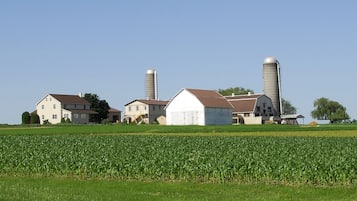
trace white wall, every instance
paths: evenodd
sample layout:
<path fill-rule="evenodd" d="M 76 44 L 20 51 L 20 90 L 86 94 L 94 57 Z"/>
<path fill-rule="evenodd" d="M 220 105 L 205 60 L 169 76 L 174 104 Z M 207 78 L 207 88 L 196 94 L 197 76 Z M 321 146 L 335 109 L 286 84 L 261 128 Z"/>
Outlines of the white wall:
<path fill-rule="evenodd" d="M 171 101 L 166 109 L 166 120 L 167 125 L 205 125 L 204 108 L 204 107 L 200 101 L 193 95 L 189 92 L 185 90 L 183 90 Z"/>
<path fill-rule="evenodd" d="M 37 105 L 36 108 L 38 116 L 39 114 L 40 119 L 40 123 L 43 124 L 44 121 L 47 120 L 52 124 L 56 124 L 61 122 L 62 115 L 61 112 L 62 110 L 60 102 L 50 95 L 48 95 L 40 101 Z"/>

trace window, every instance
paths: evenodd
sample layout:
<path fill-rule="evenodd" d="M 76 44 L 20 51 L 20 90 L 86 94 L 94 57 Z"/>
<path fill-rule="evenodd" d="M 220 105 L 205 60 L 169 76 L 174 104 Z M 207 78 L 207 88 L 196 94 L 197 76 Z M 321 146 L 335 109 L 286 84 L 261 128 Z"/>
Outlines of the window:
<path fill-rule="evenodd" d="M 53 104 L 53 109 L 56 109 L 56 104 Z"/>
<path fill-rule="evenodd" d="M 129 113 L 131 110 L 131 106 L 128 107 Z"/>
<path fill-rule="evenodd" d="M 66 120 L 69 116 L 68 114 L 64 114 L 63 116 Z"/>
<path fill-rule="evenodd" d="M 153 110 L 154 112 L 156 108 L 156 106 L 155 105 L 152 106 Z"/>
<path fill-rule="evenodd" d="M 136 106 L 136 111 L 139 111 L 139 106 Z"/>
<path fill-rule="evenodd" d="M 86 114 L 81 114 L 81 118 L 84 119 L 86 118 Z"/>
<path fill-rule="evenodd" d="M 248 113 L 244 113 L 244 117 L 249 117 L 251 115 Z"/>
<path fill-rule="evenodd" d="M 44 109 L 44 105 L 42 105 L 41 108 Z"/>
<path fill-rule="evenodd" d="M 266 103 L 263 103 L 263 108 L 267 107 L 266 106 Z"/>
<path fill-rule="evenodd" d="M 257 112 L 260 112 L 260 106 L 257 106 L 256 108 Z"/>
<path fill-rule="evenodd" d="M 145 112 L 147 110 L 147 106 L 145 104 L 144 108 Z"/>
<path fill-rule="evenodd" d="M 42 115 L 42 119 L 45 119 L 45 117 L 46 116 Z"/>
<path fill-rule="evenodd" d="M 74 114 L 74 118 L 78 119 L 79 118 L 79 114 Z"/>
<path fill-rule="evenodd" d="M 52 117 L 52 119 L 57 119 L 57 115 L 55 114 L 53 114 Z"/>

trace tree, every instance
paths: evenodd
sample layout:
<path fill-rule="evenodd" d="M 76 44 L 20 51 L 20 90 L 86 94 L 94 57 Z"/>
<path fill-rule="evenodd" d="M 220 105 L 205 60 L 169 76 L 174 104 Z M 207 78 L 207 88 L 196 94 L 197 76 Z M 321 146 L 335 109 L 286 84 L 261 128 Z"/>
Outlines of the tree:
<path fill-rule="evenodd" d="M 332 123 L 339 123 L 350 118 L 346 111 L 346 108 L 339 103 L 335 101 L 332 101 L 326 98 L 322 97 L 323 98 L 316 99 L 314 102 L 314 107 L 315 109 L 311 112 L 311 116 L 319 120 L 329 120 L 331 124 Z"/>
<path fill-rule="evenodd" d="M 99 114 L 93 115 L 91 116 L 90 121 L 92 122 L 101 123 L 102 120 L 107 118 L 108 116 L 109 111 L 110 107 L 106 100 L 100 100 L 99 96 L 96 94 L 87 93 L 84 95 L 84 99 L 86 100 L 90 103 L 90 107 L 92 110 L 97 112 Z"/>
<path fill-rule="evenodd" d="M 284 115 L 289 114 L 296 114 L 297 111 L 295 107 L 288 101 L 282 98 L 283 113 Z"/>
<path fill-rule="evenodd" d="M 30 120 L 31 124 L 40 124 L 40 119 L 39 115 L 35 112 L 32 112 L 31 115 Z"/>
<path fill-rule="evenodd" d="M 27 111 L 26 111 L 22 113 L 22 124 L 30 124 L 30 116 L 31 116 L 29 112 Z"/>
<path fill-rule="evenodd" d="M 250 89 L 247 89 L 240 87 L 231 88 L 233 87 L 226 89 L 218 89 L 218 93 L 219 93 L 224 96 L 231 96 L 232 94 L 237 95 L 242 95 L 250 93 L 254 93 L 254 91 Z"/>

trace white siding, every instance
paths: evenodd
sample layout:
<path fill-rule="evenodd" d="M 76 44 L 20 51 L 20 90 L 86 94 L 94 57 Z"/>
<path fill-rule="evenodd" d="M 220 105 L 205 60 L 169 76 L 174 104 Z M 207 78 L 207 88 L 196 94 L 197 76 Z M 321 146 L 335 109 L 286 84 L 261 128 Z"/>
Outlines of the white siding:
<path fill-rule="evenodd" d="M 36 108 L 38 116 L 39 114 L 40 119 L 40 123 L 43 124 L 44 121 L 47 120 L 52 124 L 56 124 L 61 122 L 62 115 L 61 111 L 62 111 L 61 107 L 62 107 L 60 102 L 50 95 L 48 95 L 40 101 L 37 105 Z"/>
<path fill-rule="evenodd" d="M 171 101 L 166 109 L 166 115 L 167 125 L 205 125 L 204 108 L 204 107 L 200 101 L 193 95 L 187 91 L 183 90 Z"/>

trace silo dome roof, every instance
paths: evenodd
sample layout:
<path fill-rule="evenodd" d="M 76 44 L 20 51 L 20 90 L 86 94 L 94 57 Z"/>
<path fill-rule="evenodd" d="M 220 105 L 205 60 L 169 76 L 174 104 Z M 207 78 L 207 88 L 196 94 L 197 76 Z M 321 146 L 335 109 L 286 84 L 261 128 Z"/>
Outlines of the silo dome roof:
<path fill-rule="evenodd" d="M 278 63 L 277 59 L 274 57 L 268 57 L 264 59 L 264 64 L 273 63 Z"/>
<path fill-rule="evenodd" d="M 150 70 L 147 70 L 147 74 L 154 74 L 155 70 L 152 69 L 148 69 Z"/>

